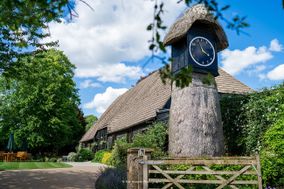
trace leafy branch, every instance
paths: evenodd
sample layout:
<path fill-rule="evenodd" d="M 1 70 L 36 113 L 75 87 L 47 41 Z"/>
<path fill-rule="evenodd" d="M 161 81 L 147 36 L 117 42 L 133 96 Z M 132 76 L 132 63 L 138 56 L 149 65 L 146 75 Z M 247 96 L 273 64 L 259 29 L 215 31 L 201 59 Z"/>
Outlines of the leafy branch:
<path fill-rule="evenodd" d="M 149 31 L 152 31 L 152 37 L 150 41 L 149 39 L 149 50 L 153 51 L 152 52 L 152 54 L 153 56 L 156 52 L 161 51 L 166 54 L 166 50 L 161 39 L 161 31 L 167 30 L 165 29 L 167 28 L 163 23 L 163 21 L 161 17 L 164 12 L 164 3 L 162 2 L 158 4 L 158 0 L 155 0 L 153 16 L 153 22 L 148 25 L 146 29 Z"/>

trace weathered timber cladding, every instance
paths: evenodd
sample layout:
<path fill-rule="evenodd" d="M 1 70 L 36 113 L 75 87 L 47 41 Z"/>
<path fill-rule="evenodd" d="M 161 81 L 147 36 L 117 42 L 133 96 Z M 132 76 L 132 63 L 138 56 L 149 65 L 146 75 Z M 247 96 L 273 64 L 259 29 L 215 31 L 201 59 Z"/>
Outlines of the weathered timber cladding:
<path fill-rule="evenodd" d="M 209 86 L 202 83 L 202 79 L 207 75 L 193 73 L 192 77 L 192 82 L 189 86 L 182 89 L 177 87 L 173 84 L 171 108 L 170 110 L 169 131 L 169 155 L 175 157 L 187 157 L 210 156 L 221 156 L 224 152 L 223 132 L 218 92 L 216 86 L 213 84 Z"/>

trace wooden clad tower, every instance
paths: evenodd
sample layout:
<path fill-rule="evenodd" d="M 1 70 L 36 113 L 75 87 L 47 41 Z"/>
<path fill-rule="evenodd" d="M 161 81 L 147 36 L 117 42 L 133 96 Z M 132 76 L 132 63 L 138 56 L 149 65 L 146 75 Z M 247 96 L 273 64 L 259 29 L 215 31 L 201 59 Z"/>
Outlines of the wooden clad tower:
<path fill-rule="evenodd" d="M 225 34 L 222 28 L 203 4 L 197 4 L 185 12 L 184 15 L 177 20 L 170 29 L 164 40 L 164 45 L 172 45 L 172 71 L 175 75 L 183 68 L 189 66 L 193 67 L 192 79 L 192 83 L 187 87 L 180 89 L 173 84 L 171 99 L 172 98 L 170 111 L 169 132 L 169 155 L 176 157 L 216 156 L 224 154 L 224 141 L 218 92 L 214 77 L 210 84 L 203 82 L 210 72 L 214 76 L 218 76 L 218 66 L 217 53 L 222 50 L 228 47 L 228 42 Z"/>

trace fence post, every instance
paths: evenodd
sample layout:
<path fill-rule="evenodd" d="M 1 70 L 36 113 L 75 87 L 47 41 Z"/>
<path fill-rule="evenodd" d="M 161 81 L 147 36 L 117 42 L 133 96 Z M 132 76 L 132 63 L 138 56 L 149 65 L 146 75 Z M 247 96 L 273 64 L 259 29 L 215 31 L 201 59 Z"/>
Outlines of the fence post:
<path fill-rule="evenodd" d="M 148 178 L 148 172 L 145 165 L 143 169 L 143 165 L 138 162 L 140 162 L 144 160 L 150 159 L 150 155 L 152 151 L 153 153 L 153 149 L 145 148 L 129 148 L 127 152 L 127 189 L 143 189 L 143 182 L 145 178 Z M 144 173 L 142 172 L 147 173 L 147 176 L 142 174 Z"/>
<path fill-rule="evenodd" d="M 259 154 L 256 155 L 257 168 L 258 182 L 258 188 L 261 189 L 262 189 L 262 181 L 261 170 L 261 166 L 260 161 Z"/>
<path fill-rule="evenodd" d="M 143 182 L 143 189 L 148 189 L 148 176 L 149 172 L 148 171 L 149 169 L 147 164 L 143 164 L 143 180 L 142 178 Z M 143 161 L 147 161 L 148 159 L 148 157 L 145 153 L 143 156 Z"/>

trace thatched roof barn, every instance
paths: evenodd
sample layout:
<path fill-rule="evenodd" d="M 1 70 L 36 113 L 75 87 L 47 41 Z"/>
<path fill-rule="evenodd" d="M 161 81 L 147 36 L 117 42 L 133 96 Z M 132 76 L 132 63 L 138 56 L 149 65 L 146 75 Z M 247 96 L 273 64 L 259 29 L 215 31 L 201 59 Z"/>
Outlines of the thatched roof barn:
<path fill-rule="evenodd" d="M 143 79 L 125 93 L 117 98 L 101 116 L 94 126 L 89 129 L 80 141 L 82 144 L 86 143 L 90 143 L 96 140 L 104 139 L 109 141 L 114 140 L 118 136 L 127 134 L 127 137 L 131 137 L 137 130 L 147 127 L 147 125 L 160 118 L 159 116 L 165 112 L 167 114 L 170 107 L 171 91 L 171 85 L 169 84 L 164 85 L 162 82 L 158 71 L 152 73 Z M 220 68 L 219 71 L 220 75 L 216 79 L 219 94 L 238 94 L 251 92 L 253 90 L 236 79 Z M 168 116 L 161 116 L 166 120 Z M 103 134 L 98 133 L 101 131 Z M 99 135 L 99 137 L 95 136 Z"/>

